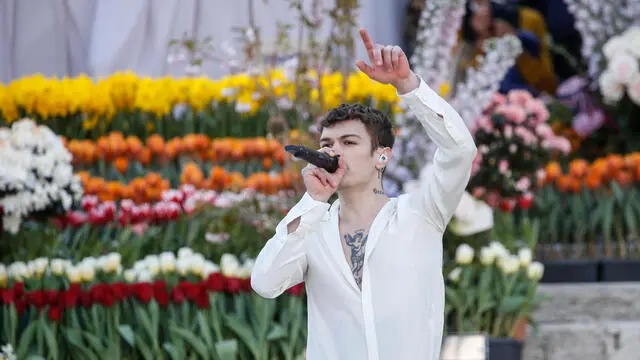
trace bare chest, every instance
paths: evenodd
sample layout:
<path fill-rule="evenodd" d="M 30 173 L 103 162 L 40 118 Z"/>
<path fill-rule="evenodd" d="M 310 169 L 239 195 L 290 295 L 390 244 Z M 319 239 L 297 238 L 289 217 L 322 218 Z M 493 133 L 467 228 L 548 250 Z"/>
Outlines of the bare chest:
<path fill-rule="evenodd" d="M 341 242 L 344 255 L 353 275 L 358 287 L 361 287 L 365 253 L 368 237 L 368 233 L 369 229 L 364 227 L 350 226 L 341 226 L 340 231 Z"/>

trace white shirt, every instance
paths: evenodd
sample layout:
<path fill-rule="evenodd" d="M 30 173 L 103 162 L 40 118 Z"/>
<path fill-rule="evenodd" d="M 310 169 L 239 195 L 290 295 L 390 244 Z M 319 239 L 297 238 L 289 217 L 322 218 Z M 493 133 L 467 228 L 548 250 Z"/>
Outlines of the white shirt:
<path fill-rule="evenodd" d="M 277 226 L 275 235 L 266 244 L 258 256 L 252 271 L 251 284 L 256 292 L 266 298 L 275 298 L 291 287 L 304 281 L 307 295 L 308 321 L 307 360 L 439 360 L 443 332 L 444 312 L 444 281 L 442 273 L 442 236 L 468 183 L 476 148 L 473 139 L 464 122 L 451 106 L 421 80 L 419 88 L 399 96 L 408 104 L 438 148 L 428 176 L 423 179 L 418 190 L 392 199 L 386 203 L 375 218 L 368 233 L 362 279 L 362 291 L 358 288 L 344 254 L 339 233 L 338 219 L 340 199 L 331 204 L 314 200 L 306 193 Z M 301 216 L 300 224 L 295 232 L 288 234 L 287 223 Z"/>

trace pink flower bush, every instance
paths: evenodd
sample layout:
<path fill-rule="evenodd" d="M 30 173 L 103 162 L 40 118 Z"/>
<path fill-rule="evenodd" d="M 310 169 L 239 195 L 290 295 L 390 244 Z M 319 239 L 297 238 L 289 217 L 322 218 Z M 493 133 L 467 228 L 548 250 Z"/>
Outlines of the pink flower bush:
<path fill-rule="evenodd" d="M 472 130 L 478 149 L 478 153 L 472 167 L 472 175 L 469 186 L 473 195 L 484 200 L 493 207 L 499 207 L 506 211 L 511 211 L 518 204 L 522 207 L 531 205 L 531 201 L 522 201 L 522 199 L 531 199 L 531 195 L 539 181 L 540 171 L 550 160 L 553 152 L 568 154 L 571 149 L 570 142 L 564 137 L 556 136 L 547 122 L 549 118 L 549 111 L 542 100 L 534 98 L 528 92 L 520 90 L 512 90 L 507 95 L 495 94 Z"/>

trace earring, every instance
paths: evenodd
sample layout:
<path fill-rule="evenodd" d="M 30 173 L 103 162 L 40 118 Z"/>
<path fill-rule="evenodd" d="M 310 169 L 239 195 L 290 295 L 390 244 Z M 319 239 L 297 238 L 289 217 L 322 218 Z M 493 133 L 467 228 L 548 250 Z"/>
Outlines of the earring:
<path fill-rule="evenodd" d="M 380 162 L 385 162 L 387 159 L 385 155 L 383 153 L 381 156 L 380 154 L 379 161 Z"/>

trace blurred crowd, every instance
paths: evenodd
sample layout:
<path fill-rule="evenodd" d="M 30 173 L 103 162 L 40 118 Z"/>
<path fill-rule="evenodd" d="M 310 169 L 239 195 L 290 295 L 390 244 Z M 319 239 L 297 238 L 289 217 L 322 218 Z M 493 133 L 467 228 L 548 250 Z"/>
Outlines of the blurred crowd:
<path fill-rule="evenodd" d="M 466 67 L 473 66 L 476 55 L 481 54 L 484 41 L 491 37 L 513 34 L 521 40 L 523 51 L 500 84 L 500 92 L 505 93 L 513 89 L 524 89 L 535 95 L 543 93 L 555 94 L 559 84 L 579 73 L 581 68 L 581 37 L 574 25 L 575 21 L 564 0 L 467 0 L 465 14 L 459 34 L 457 65 L 458 72 L 463 72 Z M 404 35 L 409 57 L 414 49 L 421 11 L 429 0 L 412 0 L 407 10 L 407 19 Z"/>

